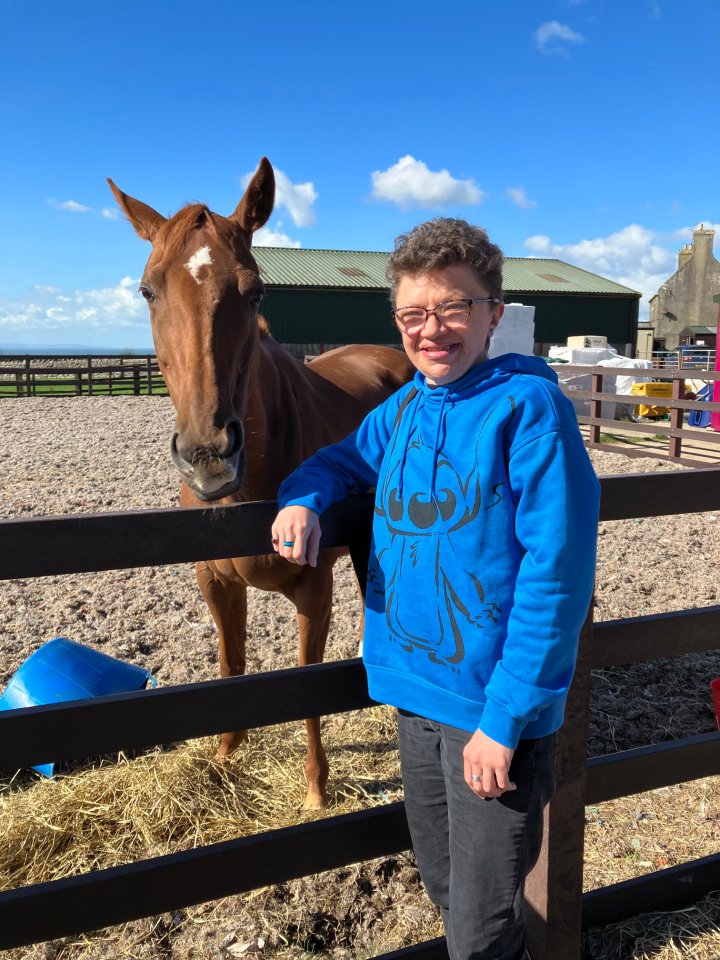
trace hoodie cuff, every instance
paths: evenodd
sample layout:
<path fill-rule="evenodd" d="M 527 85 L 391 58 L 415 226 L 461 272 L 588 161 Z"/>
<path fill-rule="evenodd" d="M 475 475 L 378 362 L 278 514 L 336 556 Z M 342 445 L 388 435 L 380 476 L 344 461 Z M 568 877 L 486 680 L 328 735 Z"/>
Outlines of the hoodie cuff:
<path fill-rule="evenodd" d="M 288 506 L 294 506 L 298 505 L 306 508 L 314 512 L 320 516 L 324 509 L 319 494 L 313 494 L 305 496 L 284 498 L 279 496 L 278 504 L 278 508 L 282 509 Z"/>
<path fill-rule="evenodd" d="M 522 731 L 526 724 L 526 720 L 511 716 L 499 702 L 489 697 L 486 702 L 478 728 L 487 736 L 499 743 L 513 750 L 517 747 Z"/>

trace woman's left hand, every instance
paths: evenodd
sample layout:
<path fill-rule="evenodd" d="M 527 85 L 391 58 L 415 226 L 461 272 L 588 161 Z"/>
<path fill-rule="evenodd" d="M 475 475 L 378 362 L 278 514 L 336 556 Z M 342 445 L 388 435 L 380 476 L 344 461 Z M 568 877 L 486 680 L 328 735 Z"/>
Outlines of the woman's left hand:
<path fill-rule="evenodd" d="M 321 530 L 318 515 L 313 511 L 297 504 L 280 509 L 272 526 L 272 549 L 291 563 L 302 565 L 308 564 L 312 567 L 316 567 L 321 536 Z"/>
<path fill-rule="evenodd" d="M 463 750 L 465 782 L 479 796 L 487 799 L 501 796 L 504 792 L 516 790 L 516 784 L 509 779 L 509 771 L 513 756 L 515 751 L 493 740 L 478 729 L 473 735 Z"/>

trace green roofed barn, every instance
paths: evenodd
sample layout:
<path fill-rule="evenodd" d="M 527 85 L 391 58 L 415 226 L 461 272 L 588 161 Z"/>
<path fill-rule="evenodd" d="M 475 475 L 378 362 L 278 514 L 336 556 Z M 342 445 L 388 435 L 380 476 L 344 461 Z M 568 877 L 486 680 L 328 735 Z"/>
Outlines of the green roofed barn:
<path fill-rule="evenodd" d="M 268 291 L 262 309 L 277 341 L 303 348 L 297 352 L 314 352 L 318 347 L 357 342 L 400 343 L 391 318 L 386 275 L 387 253 L 268 247 L 258 246 L 253 251 Z M 603 335 L 623 353 L 629 353 L 636 340 L 640 293 L 557 259 L 525 258 L 506 258 L 504 270 L 505 301 L 535 306 L 535 338 L 538 352 L 545 352 L 550 344 L 564 344 L 570 335 Z"/>

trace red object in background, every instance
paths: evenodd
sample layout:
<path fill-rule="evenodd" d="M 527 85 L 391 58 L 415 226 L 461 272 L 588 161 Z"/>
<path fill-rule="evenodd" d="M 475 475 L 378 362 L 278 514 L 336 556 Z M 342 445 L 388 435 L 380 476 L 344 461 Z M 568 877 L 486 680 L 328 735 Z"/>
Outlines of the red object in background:
<path fill-rule="evenodd" d="M 715 370 L 720 372 L 720 304 L 718 307 L 718 317 L 716 343 L 715 356 Z M 714 431 L 720 432 L 720 412 L 713 412 L 711 415 L 711 426 Z M 713 402 L 720 402 L 720 380 L 716 380 L 714 383 L 712 398 L 713 396 Z"/>
<path fill-rule="evenodd" d="M 718 728 L 720 729 L 720 678 L 713 679 L 710 684 L 714 709 L 715 711 Z"/>

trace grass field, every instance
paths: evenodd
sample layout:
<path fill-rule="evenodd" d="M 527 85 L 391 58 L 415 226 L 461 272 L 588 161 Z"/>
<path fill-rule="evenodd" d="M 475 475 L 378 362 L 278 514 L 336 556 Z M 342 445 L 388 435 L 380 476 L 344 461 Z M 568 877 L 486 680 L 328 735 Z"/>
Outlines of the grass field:
<path fill-rule="evenodd" d="M 92 394 L 89 394 L 87 379 L 82 380 L 78 393 L 78 380 L 74 377 L 55 377 L 46 380 L 36 380 L 31 387 L 31 396 L 49 396 L 54 397 L 84 395 L 103 396 L 111 395 L 124 396 L 135 395 L 135 382 L 131 379 L 93 379 Z M 0 381 L 0 397 L 18 397 L 18 384 L 15 380 Z M 167 396 L 167 389 L 162 377 L 153 377 L 153 395 Z M 147 382 L 143 377 L 139 384 L 139 395 L 148 395 Z M 20 386 L 22 396 L 27 396 L 27 384 L 23 382 Z"/>

